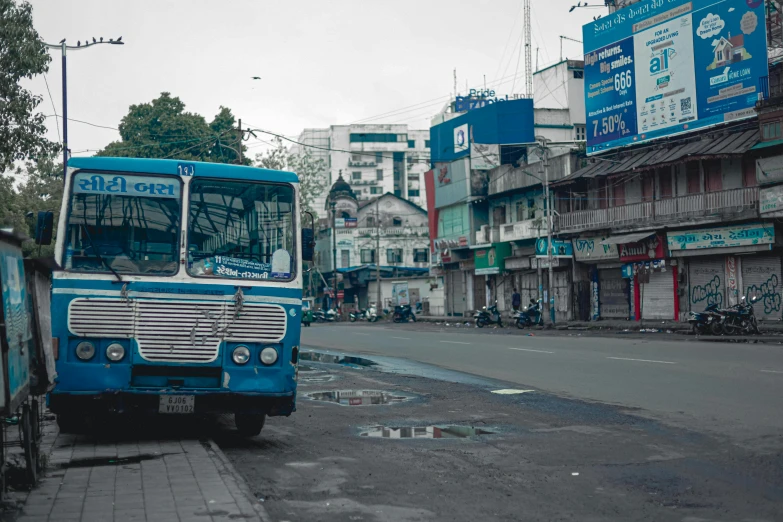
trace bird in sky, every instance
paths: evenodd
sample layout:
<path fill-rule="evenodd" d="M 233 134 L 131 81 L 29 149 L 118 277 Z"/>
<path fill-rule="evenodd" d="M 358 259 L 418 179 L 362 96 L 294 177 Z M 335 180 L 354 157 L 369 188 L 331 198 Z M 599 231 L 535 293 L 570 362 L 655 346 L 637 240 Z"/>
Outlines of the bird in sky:
<path fill-rule="evenodd" d="M 261 80 L 262 78 L 257 76 L 253 76 L 252 79 L 255 80 Z"/>

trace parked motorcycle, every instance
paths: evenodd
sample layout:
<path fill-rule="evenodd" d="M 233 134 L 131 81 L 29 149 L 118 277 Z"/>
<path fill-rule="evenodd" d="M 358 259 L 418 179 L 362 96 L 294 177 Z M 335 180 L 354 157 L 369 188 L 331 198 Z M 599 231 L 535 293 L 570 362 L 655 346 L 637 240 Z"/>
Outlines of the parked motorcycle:
<path fill-rule="evenodd" d="M 497 300 L 493 305 L 488 308 L 486 306 L 479 310 L 474 315 L 474 319 L 477 327 L 482 328 L 487 325 L 496 324 L 502 327 L 502 318 L 500 313 L 497 308 Z"/>
<path fill-rule="evenodd" d="M 729 335 L 746 334 L 760 334 L 754 312 L 753 305 L 759 298 L 753 297 L 749 303 L 744 295 L 738 304 L 722 311 L 722 328 L 725 334 Z"/>
<path fill-rule="evenodd" d="M 376 322 L 386 316 L 383 310 L 379 315 L 375 306 L 370 306 L 366 311 L 366 317 L 369 322 Z"/>
<path fill-rule="evenodd" d="M 325 311 L 321 309 L 314 312 L 314 317 L 317 323 L 334 322 L 339 321 L 339 312 L 335 309 L 329 309 Z"/>
<path fill-rule="evenodd" d="M 416 318 L 414 313 L 410 305 L 396 305 L 395 308 L 394 313 L 392 318 L 395 323 L 407 322 L 409 321 L 416 322 Z"/>
<path fill-rule="evenodd" d="M 695 335 L 703 335 L 709 333 L 719 335 L 723 329 L 722 324 L 723 316 L 720 312 L 717 304 L 711 304 L 705 308 L 704 312 L 698 312 L 690 311 L 688 321 L 692 326 L 692 330 Z"/>
<path fill-rule="evenodd" d="M 355 322 L 358 320 L 369 320 L 368 311 L 363 309 L 356 311 L 349 311 L 349 319 L 351 322 Z"/>
<path fill-rule="evenodd" d="M 516 325 L 519 329 L 523 329 L 526 327 L 530 327 L 534 325 L 543 325 L 543 320 L 541 310 L 541 300 L 530 299 L 530 305 L 526 307 L 521 311 L 517 312 L 514 314 Z"/>

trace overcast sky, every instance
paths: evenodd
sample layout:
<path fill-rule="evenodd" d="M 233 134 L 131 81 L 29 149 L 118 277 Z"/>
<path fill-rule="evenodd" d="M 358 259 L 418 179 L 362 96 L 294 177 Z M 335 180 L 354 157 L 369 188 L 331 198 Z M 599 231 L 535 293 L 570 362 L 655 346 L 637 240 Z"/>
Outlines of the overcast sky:
<path fill-rule="evenodd" d="M 187 109 L 211 120 L 222 104 L 249 124 L 286 135 L 296 135 L 304 128 L 365 121 L 375 123 L 406 123 L 415 128 L 429 128 L 429 118 L 441 108 L 453 90 L 453 68 L 457 69 L 459 90 L 464 92 L 466 79 L 472 88 L 481 86 L 485 74 L 488 85 L 501 94 L 524 93 L 524 79 L 513 75 L 524 71 L 524 56 L 519 57 L 522 34 L 522 0 L 469 1 L 459 0 L 339 0 L 328 2 L 309 0 L 267 1 L 255 0 L 32 0 L 35 27 L 47 43 L 56 43 L 65 37 L 70 45 L 94 37 L 123 37 L 124 46 L 99 46 L 68 54 L 69 117 L 115 128 L 131 104 L 148 102 L 165 90 L 182 99 Z M 538 46 L 540 67 L 558 61 L 561 34 L 581 41 L 581 26 L 606 9 L 578 9 L 568 14 L 572 0 L 533 0 L 532 19 L 533 61 Z M 69 145 L 74 155 L 89 155 L 119 137 L 118 132 L 73 122 L 69 123 Z M 60 53 L 55 50 L 47 78 L 57 112 L 62 112 Z M 45 114 L 54 113 L 42 76 L 29 82 L 32 89 L 46 98 L 40 107 Z M 581 44 L 565 41 L 564 57 L 580 58 Z M 49 138 L 58 140 L 54 118 L 49 118 Z M 255 153 L 266 147 L 260 143 L 249 143 Z"/>

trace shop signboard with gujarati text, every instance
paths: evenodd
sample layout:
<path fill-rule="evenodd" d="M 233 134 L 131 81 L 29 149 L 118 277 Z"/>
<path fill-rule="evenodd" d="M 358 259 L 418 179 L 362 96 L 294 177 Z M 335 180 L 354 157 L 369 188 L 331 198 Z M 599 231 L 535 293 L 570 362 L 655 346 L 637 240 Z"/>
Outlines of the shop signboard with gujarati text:
<path fill-rule="evenodd" d="M 573 246 L 570 240 L 564 240 L 553 238 L 552 243 L 552 257 L 557 258 L 572 258 L 574 254 L 573 250 Z M 536 242 L 536 257 L 543 258 L 548 258 L 547 246 L 548 244 L 548 239 L 544 237 L 545 238 L 539 238 Z"/>
<path fill-rule="evenodd" d="M 589 238 L 576 238 L 572 239 L 574 257 L 577 261 L 586 262 L 592 262 L 606 260 L 617 260 L 619 256 L 617 245 L 613 244 L 606 245 L 602 244 L 606 237 L 591 237 Z"/>
<path fill-rule="evenodd" d="M 774 224 L 756 223 L 751 224 L 721 227 L 668 233 L 668 239 L 669 249 L 673 251 L 682 250 L 691 250 L 762 245 L 771 245 L 774 241 Z"/>

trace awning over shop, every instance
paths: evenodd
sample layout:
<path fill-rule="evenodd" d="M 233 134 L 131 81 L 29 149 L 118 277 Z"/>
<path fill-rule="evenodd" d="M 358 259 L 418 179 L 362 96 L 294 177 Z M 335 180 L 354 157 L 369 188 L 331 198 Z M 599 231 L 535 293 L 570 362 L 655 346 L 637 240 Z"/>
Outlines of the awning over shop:
<path fill-rule="evenodd" d="M 725 158 L 744 153 L 754 147 L 759 139 L 758 129 L 751 129 L 733 133 L 712 136 L 708 136 L 678 145 L 652 149 L 646 149 L 635 152 L 606 155 L 588 160 L 589 164 L 562 180 L 552 183 L 552 186 L 566 185 L 580 178 L 594 178 L 600 176 L 624 173 L 634 171 L 642 171 L 704 158 Z"/>
<path fill-rule="evenodd" d="M 605 239 L 600 243 L 603 245 L 614 245 L 634 243 L 638 242 L 651 236 L 655 235 L 655 231 L 647 231 L 645 232 L 641 232 L 622 235 L 615 236 Z"/>

